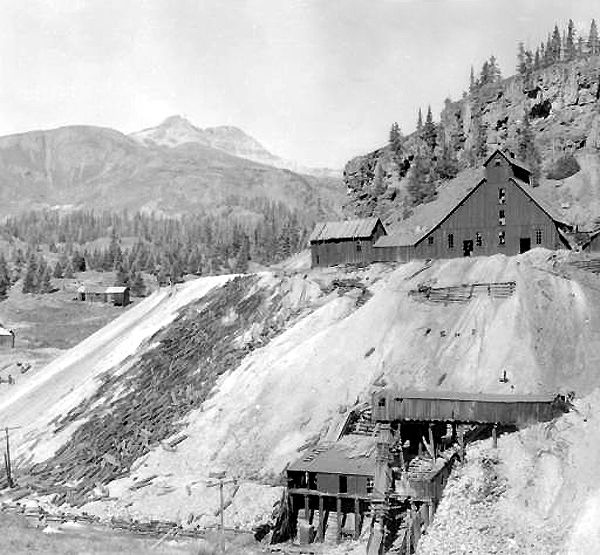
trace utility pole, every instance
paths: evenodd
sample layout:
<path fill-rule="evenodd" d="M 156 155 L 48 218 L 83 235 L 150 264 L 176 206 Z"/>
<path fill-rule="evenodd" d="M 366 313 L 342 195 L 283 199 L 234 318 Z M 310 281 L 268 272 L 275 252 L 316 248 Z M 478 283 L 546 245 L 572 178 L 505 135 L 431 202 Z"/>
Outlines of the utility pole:
<path fill-rule="evenodd" d="M 12 466 L 11 462 L 10 449 L 9 430 L 19 429 L 21 427 L 19 426 L 10 427 L 5 425 L 5 436 L 6 446 L 4 455 L 5 469 L 7 478 L 8 486 L 14 489 L 15 485 L 12 474 Z"/>
<path fill-rule="evenodd" d="M 222 553 L 225 553 L 225 543 L 224 520 L 224 501 L 223 488 L 225 484 L 234 483 L 237 481 L 232 478 L 226 479 L 226 475 L 225 471 L 214 471 L 209 473 L 209 477 L 213 480 L 206 483 L 207 487 L 214 487 L 219 486 L 220 506 L 220 549 Z"/>

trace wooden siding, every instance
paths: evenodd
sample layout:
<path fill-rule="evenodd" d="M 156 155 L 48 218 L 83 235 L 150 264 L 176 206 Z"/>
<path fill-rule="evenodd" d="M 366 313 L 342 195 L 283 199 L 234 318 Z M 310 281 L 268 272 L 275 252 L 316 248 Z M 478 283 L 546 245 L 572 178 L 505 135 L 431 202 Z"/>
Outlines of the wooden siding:
<path fill-rule="evenodd" d="M 372 235 L 367 238 L 340 238 L 323 241 L 315 241 L 311 242 L 311 259 L 312 267 L 323 267 L 332 266 L 340 264 L 368 264 L 372 262 L 373 258 L 373 245 L 377 239 L 386 233 L 382 223 L 378 221 Z"/>
<path fill-rule="evenodd" d="M 373 254 L 372 262 L 389 262 L 393 261 L 402 262 L 408 262 L 415 257 L 414 254 L 414 247 L 410 245 L 406 245 L 404 246 L 388 246 L 382 247 L 374 246 L 372 250 Z"/>
<path fill-rule="evenodd" d="M 534 397 L 529 400 L 522 398 L 511 400 L 509 395 L 506 400 L 483 397 L 479 399 L 470 398 L 462 399 L 457 397 L 453 398 L 411 397 L 405 396 L 401 393 L 380 392 L 373 395 L 373 420 L 382 422 L 401 421 L 432 421 L 466 423 L 495 423 L 522 426 L 542 421 L 549 421 L 563 411 L 551 400 L 546 400 Z"/>
<path fill-rule="evenodd" d="M 553 250 L 562 247 L 556 224 L 522 189 L 508 178 L 512 176 L 510 165 L 499 155 L 487 168 L 487 180 L 479 184 L 474 191 L 460 203 L 448 217 L 415 245 L 415 258 L 451 258 L 464 256 L 464 241 L 471 241 L 473 249 L 470 256 L 485 256 L 501 253 L 511 256 L 521 252 L 521 239 L 529 239 L 530 248 L 543 247 Z M 499 189 L 505 190 L 505 202 L 501 205 L 499 198 Z M 499 244 L 499 234 L 502 230 L 505 234 L 505 245 Z M 500 225 L 500 210 L 504 211 L 505 225 Z M 537 231 L 541 231 L 541 242 L 536 241 Z M 453 247 L 449 245 L 449 235 L 453 236 Z M 481 238 L 481 245 L 478 245 L 478 233 Z M 496 160 L 500 165 L 496 166 Z"/>
<path fill-rule="evenodd" d="M 288 486 L 289 490 L 308 489 L 312 491 L 330 495 L 345 494 L 352 496 L 368 497 L 367 486 L 368 480 L 373 478 L 373 476 L 352 475 L 348 475 L 341 473 L 325 473 L 319 472 L 315 473 L 309 472 L 309 476 L 310 488 L 307 488 L 305 473 L 297 471 L 288 471 Z M 347 488 L 345 492 L 340 492 L 340 477 L 345 476 Z"/>

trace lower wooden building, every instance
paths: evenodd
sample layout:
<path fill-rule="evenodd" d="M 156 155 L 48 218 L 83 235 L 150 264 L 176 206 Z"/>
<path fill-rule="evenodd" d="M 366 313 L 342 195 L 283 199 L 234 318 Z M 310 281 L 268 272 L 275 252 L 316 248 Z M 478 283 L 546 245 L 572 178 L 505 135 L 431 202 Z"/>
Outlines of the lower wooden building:
<path fill-rule="evenodd" d="M 373 246 L 378 239 L 387 233 L 380 219 L 376 218 L 371 218 L 332 222 L 317 223 L 309 239 L 311 251 L 311 263 L 313 267 L 320 266 L 324 267 L 342 264 L 368 264 L 372 262 L 373 256 Z"/>

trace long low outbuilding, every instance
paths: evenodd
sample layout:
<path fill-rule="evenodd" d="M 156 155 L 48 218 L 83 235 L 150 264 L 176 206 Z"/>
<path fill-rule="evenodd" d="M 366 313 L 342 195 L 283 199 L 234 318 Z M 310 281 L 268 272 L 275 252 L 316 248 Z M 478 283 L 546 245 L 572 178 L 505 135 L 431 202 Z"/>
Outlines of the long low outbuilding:
<path fill-rule="evenodd" d="M 372 401 L 372 419 L 377 422 L 391 422 L 410 421 L 458 423 L 513 425 L 519 427 L 551 420 L 567 410 L 568 404 L 563 397 L 555 395 L 527 395 L 476 393 L 445 391 L 429 391 L 384 389 L 374 393 Z"/>

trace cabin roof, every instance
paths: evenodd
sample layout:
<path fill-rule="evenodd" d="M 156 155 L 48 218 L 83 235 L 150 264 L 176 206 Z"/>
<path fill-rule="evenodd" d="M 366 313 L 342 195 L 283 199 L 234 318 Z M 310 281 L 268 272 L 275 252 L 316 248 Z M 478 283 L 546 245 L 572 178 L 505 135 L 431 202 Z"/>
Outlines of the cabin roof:
<path fill-rule="evenodd" d="M 317 223 L 310 236 L 309 240 L 310 242 L 334 239 L 342 239 L 367 238 L 371 236 L 377 224 L 381 220 L 377 217 L 371 217 L 373 218 L 356 219 L 344 221 L 325 222 Z"/>
<path fill-rule="evenodd" d="M 123 293 L 130 288 L 123 286 L 112 286 L 106 288 L 105 292 L 109 294 L 119 293 Z"/>
<path fill-rule="evenodd" d="M 473 401 L 505 403 L 545 403 L 552 402 L 556 396 L 549 394 L 507 394 L 462 392 L 443 390 L 397 390 L 383 389 L 373 394 L 377 397 L 383 395 L 393 395 L 400 399 L 446 400 Z"/>
<path fill-rule="evenodd" d="M 12 335 L 11 331 L 3 327 L 0 327 L 0 336 L 10 336 Z"/>
<path fill-rule="evenodd" d="M 288 466 L 288 471 L 304 471 L 335 474 L 350 475 L 373 476 L 375 471 L 376 441 L 374 437 L 351 434 L 343 437 L 338 442 L 319 445 Z"/>

